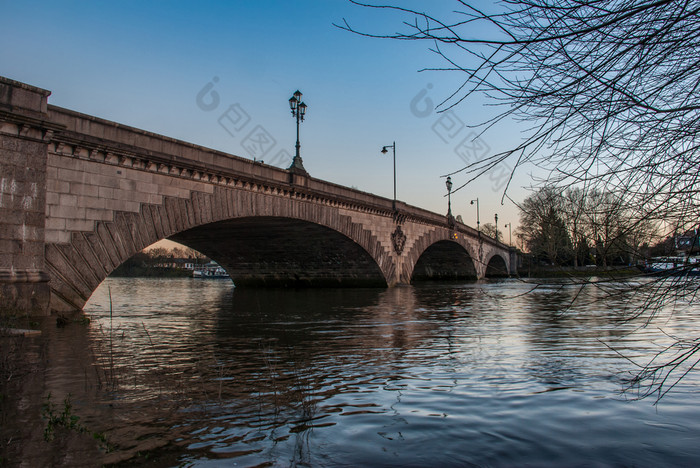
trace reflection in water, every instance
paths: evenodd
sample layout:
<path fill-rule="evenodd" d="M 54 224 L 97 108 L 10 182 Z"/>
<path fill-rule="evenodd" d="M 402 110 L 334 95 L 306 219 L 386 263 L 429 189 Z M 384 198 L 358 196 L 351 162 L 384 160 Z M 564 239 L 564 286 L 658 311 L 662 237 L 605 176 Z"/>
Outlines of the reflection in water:
<path fill-rule="evenodd" d="M 569 307 L 576 291 L 554 287 L 523 295 L 528 286 L 511 280 L 457 284 L 435 284 L 387 289 L 269 290 L 234 290 L 227 281 L 109 279 L 100 287 L 85 308 L 93 323 L 56 328 L 44 323 L 45 336 L 33 345 L 45 364 L 40 386 L 14 390 L 34 395 L 26 405 L 38 405 L 49 391 L 58 403 L 69 392 L 82 423 L 94 431 L 104 432 L 116 450 L 101 456 L 104 462 L 120 461 L 152 450 L 149 461 L 159 467 L 176 465 L 219 466 L 224 458 L 240 466 L 275 465 L 346 466 L 412 466 L 626 464 L 649 466 L 689 464 L 700 456 L 695 441 L 700 432 L 700 402 L 690 377 L 656 408 L 651 401 L 626 402 L 620 395 L 619 370 L 630 369 L 629 364 L 600 340 L 635 358 L 652 355 L 651 341 L 668 339 L 652 327 L 634 333 L 635 323 L 620 323 L 617 308 L 594 301 L 583 307 Z M 76 459 L 55 458 L 60 449 L 40 442 L 41 420 L 22 436 L 28 440 L 33 432 L 35 450 L 22 450 L 20 455 L 43 464 L 77 465 Z M 692 334 L 698 311 L 688 310 L 671 318 L 665 325 Z M 85 466 L 95 464 L 99 452 L 93 447 Z M 62 448 L 66 454 L 79 445 L 75 442 Z"/>

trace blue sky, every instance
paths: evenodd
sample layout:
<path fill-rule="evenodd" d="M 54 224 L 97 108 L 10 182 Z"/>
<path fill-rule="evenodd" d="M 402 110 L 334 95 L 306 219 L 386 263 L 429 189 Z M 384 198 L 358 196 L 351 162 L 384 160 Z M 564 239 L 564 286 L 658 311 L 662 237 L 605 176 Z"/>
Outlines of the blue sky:
<path fill-rule="evenodd" d="M 397 142 L 397 196 L 402 201 L 438 212 L 446 212 L 445 185 L 441 175 L 462 168 L 464 158 L 480 157 L 504 149 L 520 139 L 516 126 L 504 126 L 483 137 L 478 147 L 461 145 L 462 141 L 471 141 L 470 131 L 463 125 L 477 123 L 492 111 L 479 100 L 468 101 L 448 115 L 435 113 L 431 108 L 459 85 L 459 75 L 445 72 L 418 72 L 421 68 L 444 65 L 425 43 L 372 39 L 352 34 L 332 26 L 344 18 L 360 30 L 392 32 L 401 28 L 399 16 L 355 6 L 344 0 L 188 2 L 176 1 L 125 1 L 113 2 L 75 1 L 48 2 L 0 0 L 0 75 L 53 91 L 49 103 L 252 159 L 256 157 L 279 166 L 287 166 L 282 150 L 294 154 L 295 124 L 288 107 L 288 98 L 299 88 L 308 107 L 307 118 L 301 128 L 302 157 L 306 168 L 312 176 L 388 197 L 392 197 L 392 154 L 380 155 L 381 146 Z M 499 226 L 517 220 L 517 209 L 508 201 L 501 205 L 503 178 L 493 174 L 452 195 L 453 213 L 475 226 L 476 210 L 468 201 L 479 197 L 482 225 L 499 213 Z M 276 141 L 267 154 L 253 154 L 243 145 L 247 130 L 259 125 Z M 232 134 L 219 124 L 220 117 L 233 105 L 248 114 L 251 123 L 239 134 Z M 219 105 L 207 111 L 197 102 L 197 95 L 210 82 L 219 97 Z M 454 3 L 406 1 L 401 5 L 450 11 Z M 531 184 L 525 173 L 517 178 L 509 193 L 517 201 L 528 193 L 518 187 Z M 453 178 L 456 186 L 467 180 L 458 175 Z"/>

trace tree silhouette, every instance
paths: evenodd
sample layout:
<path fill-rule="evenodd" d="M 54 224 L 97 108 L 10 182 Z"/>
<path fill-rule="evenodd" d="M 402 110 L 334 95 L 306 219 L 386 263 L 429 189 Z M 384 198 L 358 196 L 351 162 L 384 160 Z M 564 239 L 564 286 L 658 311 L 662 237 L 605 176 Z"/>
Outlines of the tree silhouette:
<path fill-rule="evenodd" d="M 492 238 L 494 239 L 498 239 L 502 238 L 500 232 L 497 232 L 496 227 L 494 223 L 486 223 L 481 226 L 481 230 L 482 234 Z"/>

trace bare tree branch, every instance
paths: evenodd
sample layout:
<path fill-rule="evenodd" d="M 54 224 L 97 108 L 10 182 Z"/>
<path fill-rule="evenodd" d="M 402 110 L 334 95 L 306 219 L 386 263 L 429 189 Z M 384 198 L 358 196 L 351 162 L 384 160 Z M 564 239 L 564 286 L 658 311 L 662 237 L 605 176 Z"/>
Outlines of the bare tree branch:
<path fill-rule="evenodd" d="M 581 190 L 588 200 L 587 223 L 595 232 L 568 229 L 573 250 L 588 235 L 605 254 L 624 245 L 623 254 L 638 257 L 641 234 L 663 226 L 665 232 L 683 232 L 698 223 L 700 212 L 700 0 L 505 0 L 493 5 L 457 0 L 455 11 L 440 16 L 394 5 L 364 3 L 352 0 L 356 5 L 393 14 L 399 19 L 400 30 L 392 33 L 357 30 L 345 20 L 337 27 L 367 37 L 408 41 L 427 41 L 430 49 L 447 64 L 444 68 L 423 69 L 460 74 L 463 82 L 437 106 L 441 112 L 466 104 L 471 96 L 486 95 L 499 111 L 494 116 L 474 125 L 480 134 L 510 121 L 526 125 L 522 143 L 450 172 L 459 190 L 508 160 L 513 169 L 504 198 L 516 172 L 533 166 L 548 172 L 543 185 Z M 675 302 L 695 299 L 699 288 L 689 277 L 696 267 L 689 265 L 631 287 L 646 298 L 632 317 L 645 317 L 649 322 Z M 676 345 L 661 351 L 662 356 L 678 355 L 661 363 L 655 361 L 643 367 L 633 384 L 662 396 L 678 382 L 673 379 L 693 370 L 698 362 L 697 341 L 678 339 Z M 621 224 L 614 214 L 624 210 L 626 222 Z M 565 220 L 580 227 L 580 218 Z"/>

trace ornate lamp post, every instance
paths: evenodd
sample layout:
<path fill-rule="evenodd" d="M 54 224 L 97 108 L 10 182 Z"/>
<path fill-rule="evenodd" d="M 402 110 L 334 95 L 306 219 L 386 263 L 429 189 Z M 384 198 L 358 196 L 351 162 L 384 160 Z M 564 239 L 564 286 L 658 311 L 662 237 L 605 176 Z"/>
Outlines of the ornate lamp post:
<path fill-rule="evenodd" d="M 296 118 L 296 152 L 289 170 L 296 172 L 306 173 L 300 153 L 299 126 L 300 122 L 304 120 L 307 105 L 301 101 L 302 94 L 298 89 L 289 100 L 292 115 Z"/>
<path fill-rule="evenodd" d="M 471 200 L 470 204 L 473 205 L 474 205 L 476 201 L 477 215 L 477 231 L 481 232 L 480 231 L 480 226 L 479 207 L 479 200 L 477 197 L 475 200 Z"/>
<path fill-rule="evenodd" d="M 494 216 L 495 222 L 496 240 L 498 242 L 499 235 L 498 226 L 498 216 L 496 213 Z"/>
<path fill-rule="evenodd" d="M 451 190 L 453 185 L 451 179 L 452 178 L 448 176 L 446 180 L 446 186 L 448 193 L 448 212 L 447 214 L 448 220 L 452 220 L 451 205 Z"/>
<path fill-rule="evenodd" d="M 395 140 L 392 145 L 383 146 L 381 153 L 385 154 L 388 152 L 387 148 L 392 148 L 393 152 L 393 196 L 392 209 L 396 212 L 396 161 L 395 144 Z"/>
<path fill-rule="evenodd" d="M 505 225 L 503 226 L 509 228 L 509 246 L 512 247 L 512 222 Z"/>

